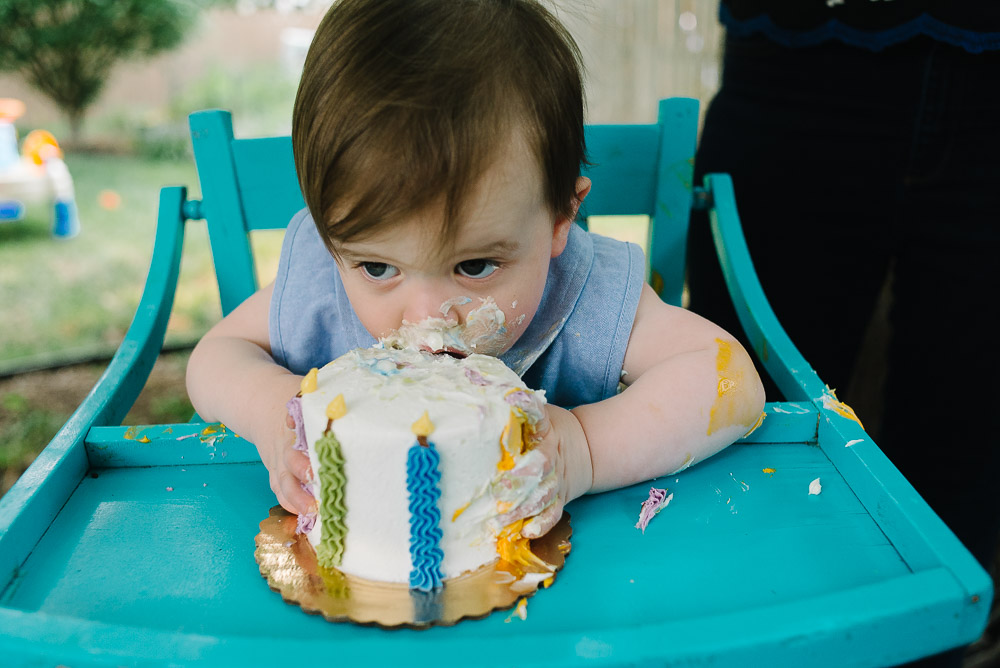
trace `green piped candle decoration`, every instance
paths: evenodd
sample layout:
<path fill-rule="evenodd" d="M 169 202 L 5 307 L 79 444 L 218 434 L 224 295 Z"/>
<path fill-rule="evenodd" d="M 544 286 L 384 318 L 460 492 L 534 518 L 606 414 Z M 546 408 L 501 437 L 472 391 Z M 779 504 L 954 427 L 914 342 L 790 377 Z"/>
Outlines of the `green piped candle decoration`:
<path fill-rule="evenodd" d="M 320 488 L 324 491 L 320 506 L 322 531 L 320 541 L 316 548 L 318 563 L 327 568 L 339 567 L 343 557 L 346 534 L 346 506 L 344 501 L 346 481 L 342 448 L 332 430 L 332 423 L 347 413 L 343 395 L 339 395 L 327 406 L 326 413 L 328 420 L 327 428 L 321 438 L 315 443 L 315 452 L 320 464 L 319 474 Z"/>

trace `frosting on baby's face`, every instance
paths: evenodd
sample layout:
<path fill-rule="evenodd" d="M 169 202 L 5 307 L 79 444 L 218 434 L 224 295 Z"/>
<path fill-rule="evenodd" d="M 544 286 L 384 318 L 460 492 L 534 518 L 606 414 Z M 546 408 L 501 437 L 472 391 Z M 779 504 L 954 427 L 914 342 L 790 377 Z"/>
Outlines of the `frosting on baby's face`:
<path fill-rule="evenodd" d="M 467 356 L 474 353 L 497 356 L 509 348 L 512 343 L 512 331 L 508 328 L 506 315 L 490 296 L 479 299 L 480 304 L 467 313 L 462 323 L 443 317 L 429 317 L 417 323 L 411 323 L 405 320 L 400 327 L 381 340 L 386 347 L 418 349 L 436 353 L 447 353 L 459 356 Z M 448 300 L 442 304 L 440 311 L 444 317 L 456 306 L 471 303 L 471 298 L 463 296 Z M 526 315 L 522 314 L 515 320 L 515 327 L 524 321 Z"/>

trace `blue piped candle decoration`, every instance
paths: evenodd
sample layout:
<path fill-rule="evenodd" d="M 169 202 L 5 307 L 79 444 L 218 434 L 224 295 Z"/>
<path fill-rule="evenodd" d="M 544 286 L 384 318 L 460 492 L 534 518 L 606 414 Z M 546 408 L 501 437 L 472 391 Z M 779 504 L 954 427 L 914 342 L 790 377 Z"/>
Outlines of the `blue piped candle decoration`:
<path fill-rule="evenodd" d="M 407 460 L 407 488 L 409 495 L 410 529 L 410 551 L 412 567 L 410 574 L 410 588 L 421 591 L 431 591 L 442 587 L 441 563 L 444 555 L 440 547 L 442 535 L 438 502 L 441 493 L 440 488 L 439 456 L 433 444 L 428 439 L 434 428 L 426 411 L 421 418 L 413 424 L 412 429 L 418 440 L 409 450 Z"/>

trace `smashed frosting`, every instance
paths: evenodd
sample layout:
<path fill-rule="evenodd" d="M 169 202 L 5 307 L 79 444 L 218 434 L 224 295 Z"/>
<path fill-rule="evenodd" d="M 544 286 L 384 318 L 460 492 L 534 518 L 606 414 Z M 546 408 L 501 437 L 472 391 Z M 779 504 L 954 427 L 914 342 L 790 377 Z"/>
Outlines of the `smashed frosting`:
<path fill-rule="evenodd" d="M 452 319 L 429 317 L 416 324 L 404 320 L 402 326 L 380 340 L 385 348 L 424 350 L 430 352 L 448 352 L 465 356 L 475 353 L 495 356 L 504 351 L 509 341 L 509 332 L 506 326 L 506 317 L 492 297 L 480 298 L 481 304 L 467 313 L 464 324 Z M 471 299 L 467 297 L 457 297 L 444 302 L 440 310 L 446 316 L 453 306 L 469 303 Z"/>
<path fill-rule="evenodd" d="M 555 567 L 541 559 L 530 550 L 530 541 L 521 534 L 525 520 L 521 519 L 506 526 L 499 534 L 497 540 L 497 548 L 501 563 L 500 568 L 512 574 L 519 579 L 528 573 L 543 574 L 542 580 L 555 573 Z"/>
<path fill-rule="evenodd" d="M 309 513 L 300 514 L 297 519 L 296 534 L 308 533 L 314 529 L 317 516 L 315 512 L 307 512 Z"/>
<path fill-rule="evenodd" d="M 295 396 L 286 403 L 286 409 L 289 415 L 295 423 L 294 434 L 295 432 L 295 440 L 292 447 L 296 450 L 305 451 L 308 449 L 303 421 L 302 410 L 301 396 Z"/>
<path fill-rule="evenodd" d="M 651 487 L 649 492 L 649 496 L 646 500 L 642 502 L 639 519 L 635 527 L 644 533 L 649 523 L 657 513 L 669 504 L 673 497 L 673 494 L 667 495 L 668 490 Z"/>

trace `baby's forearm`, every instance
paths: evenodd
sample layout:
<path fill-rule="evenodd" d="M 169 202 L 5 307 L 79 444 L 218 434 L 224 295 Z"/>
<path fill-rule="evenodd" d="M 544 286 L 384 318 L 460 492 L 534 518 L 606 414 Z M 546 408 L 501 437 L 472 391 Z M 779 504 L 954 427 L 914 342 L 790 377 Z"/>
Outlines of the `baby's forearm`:
<path fill-rule="evenodd" d="M 593 491 L 604 491 L 679 471 L 716 453 L 746 433 L 759 418 L 764 402 L 763 388 L 749 356 L 735 343 L 728 349 L 725 370 L 719 368 L 724 342 L 720 342 L 720 351 L 700 350 L 667 359 L 647 371 L 619 395 L 597 403 L 578 407 L 573 411 L 583 427 L 593 466 Z"/>
<path fill-rule="evenodd" d="M 187 372 L 187 387 L 189 396 L 196 411 L 206 420 L 223 422 L 235 432 L 260 446 L 271 444 L 285 435 L 285 403 L 298 391 L 300 378 L 274 362 L 267 352 L 252 342 L 237 337 L 219 336 L 204 338 L 192 353 Z"/>

